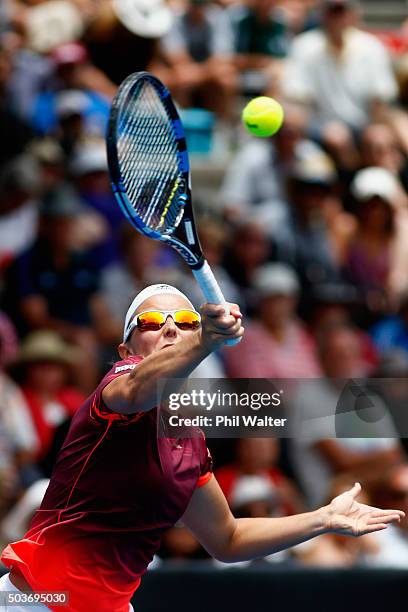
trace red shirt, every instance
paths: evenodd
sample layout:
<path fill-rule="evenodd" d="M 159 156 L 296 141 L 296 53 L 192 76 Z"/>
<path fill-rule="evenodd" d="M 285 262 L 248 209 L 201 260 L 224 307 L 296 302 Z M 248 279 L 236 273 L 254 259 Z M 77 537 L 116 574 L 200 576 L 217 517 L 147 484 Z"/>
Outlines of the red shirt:
<path fill-rule="evenodd" d="M 42 401 L 34 391 L 27 387 L 23 387 L 23 392 L 30 409 L 32 419 L 34 423 L 39 440 L 40 446 L 36 459 L 39 461 L 44 458 L 52 443 L 58 425 L 62 422 L 72 417 L 85 400 L 85 396 L 75 389 L 67 387 L 60 390 L 50 404 L 57 405 L 60 411 L 58 422 L 53 423 L 50 419 L 47 419 L 45 414 L 46 408 Z"/>
<path fill-rule="evenodd" d="M 42 504 L 23 539 L 7 546 L 0 558 L 7 567 L 16 566 L 34 591 L 69 591 L 69 605 L 63 609 L 69 612 L 128 612 L 129 602 L 160 543 L 162 533 L 178 521 L 186 509 L 196 487 L 207 482 L 211 474 L 211 458 L 206 447 L 204 436 L 175 440 L 157 437 L 157 409 L 128 415 L 113 413 L 103 405 L 102 390 L 111 381 L 122 374 L 126 374 L 141 361 L 141 357 L 132 357 L 116 364 L 74 416 L 68 435 L 58 456 L 51 480 Z M 60 612 L 61 608 L 49 605 L 50 609 Z"/>

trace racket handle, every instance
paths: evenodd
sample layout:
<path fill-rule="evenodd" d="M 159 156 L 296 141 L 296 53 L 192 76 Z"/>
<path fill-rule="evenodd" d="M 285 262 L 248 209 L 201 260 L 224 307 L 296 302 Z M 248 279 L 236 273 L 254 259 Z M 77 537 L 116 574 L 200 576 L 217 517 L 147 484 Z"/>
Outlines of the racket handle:
<path fill-rule="evenodd" d="M 229 314 L 229 310 L 222 292 L 214 275 L 206 259 L 203 264 L 199 269 L 193 269 L 192 271 L 196 280 L 200 287 L 206 300 L 208 303 L 225 305 L 226 314 Z M 225 344 L 229 346 L 237 344 L 241 341 L 241 338 L 226 340 Z"/>

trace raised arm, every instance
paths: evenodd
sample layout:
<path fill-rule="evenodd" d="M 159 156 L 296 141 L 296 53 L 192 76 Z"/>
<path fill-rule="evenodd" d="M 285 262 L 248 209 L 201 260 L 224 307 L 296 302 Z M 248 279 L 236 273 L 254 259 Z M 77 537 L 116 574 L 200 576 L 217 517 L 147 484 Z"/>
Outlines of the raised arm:
<path fill-rule="evenodd" d="M 359 503 L 355 499 L 361 490 L 361 486 L 357 482 L 353 488 L 337 497 L 327 506 L 311 512 L 280 518 L 251 518 L 235 519 L 215 478 L 213 477 L 205 486 L 197 488 L 183 517 L 182 521 L 212 556 L 224 562 L 229 563 L 263 557 L 298 544 L 319 535 L 330 532 L 354 536 L 358 536 L 384 529 L 392 522 L 398 521 L 405 515 L 401 510 L 382 510 Z"/>

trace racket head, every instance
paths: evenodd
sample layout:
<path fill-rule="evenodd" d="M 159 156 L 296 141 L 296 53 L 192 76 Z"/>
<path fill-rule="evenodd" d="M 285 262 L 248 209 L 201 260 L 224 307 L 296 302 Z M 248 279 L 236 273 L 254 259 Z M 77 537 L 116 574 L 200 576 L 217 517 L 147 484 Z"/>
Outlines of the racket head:
<path fill-rule="evenodd" d="M 147 72 L 140 72 L 131 75 L 122 83 L 112 103 L 108 126 L 107 143 L 108 163 L 113 191 L 120 207 L 127 220 L 139 231 L 151 238 L 168 241 L 178 227 L 187 209 L 192 213 L 190 191 L 190 170 L 184 130 L 177 111 L 168 90 L 159 79 Z"/>

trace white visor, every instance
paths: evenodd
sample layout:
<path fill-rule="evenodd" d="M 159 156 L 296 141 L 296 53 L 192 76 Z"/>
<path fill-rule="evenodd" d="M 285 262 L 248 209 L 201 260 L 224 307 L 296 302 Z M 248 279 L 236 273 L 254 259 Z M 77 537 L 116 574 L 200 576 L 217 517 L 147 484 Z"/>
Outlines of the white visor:
<path fill-rule="evenodd" d="M 192 310 L 195 310 L 194 306 L 184 293 L 172 286 L 167 284 L 157 284 L 146 287 L 143 291 L 139 292 L 132 302 L 127 312 L 125 320 L 123 338 L 123 342 L 127 341 L 133 320 L 135 312 L 140 305 L 146 300 L 154 295 L 167 294 L 177 295 L 183 297 L 189 304 Z"/>

